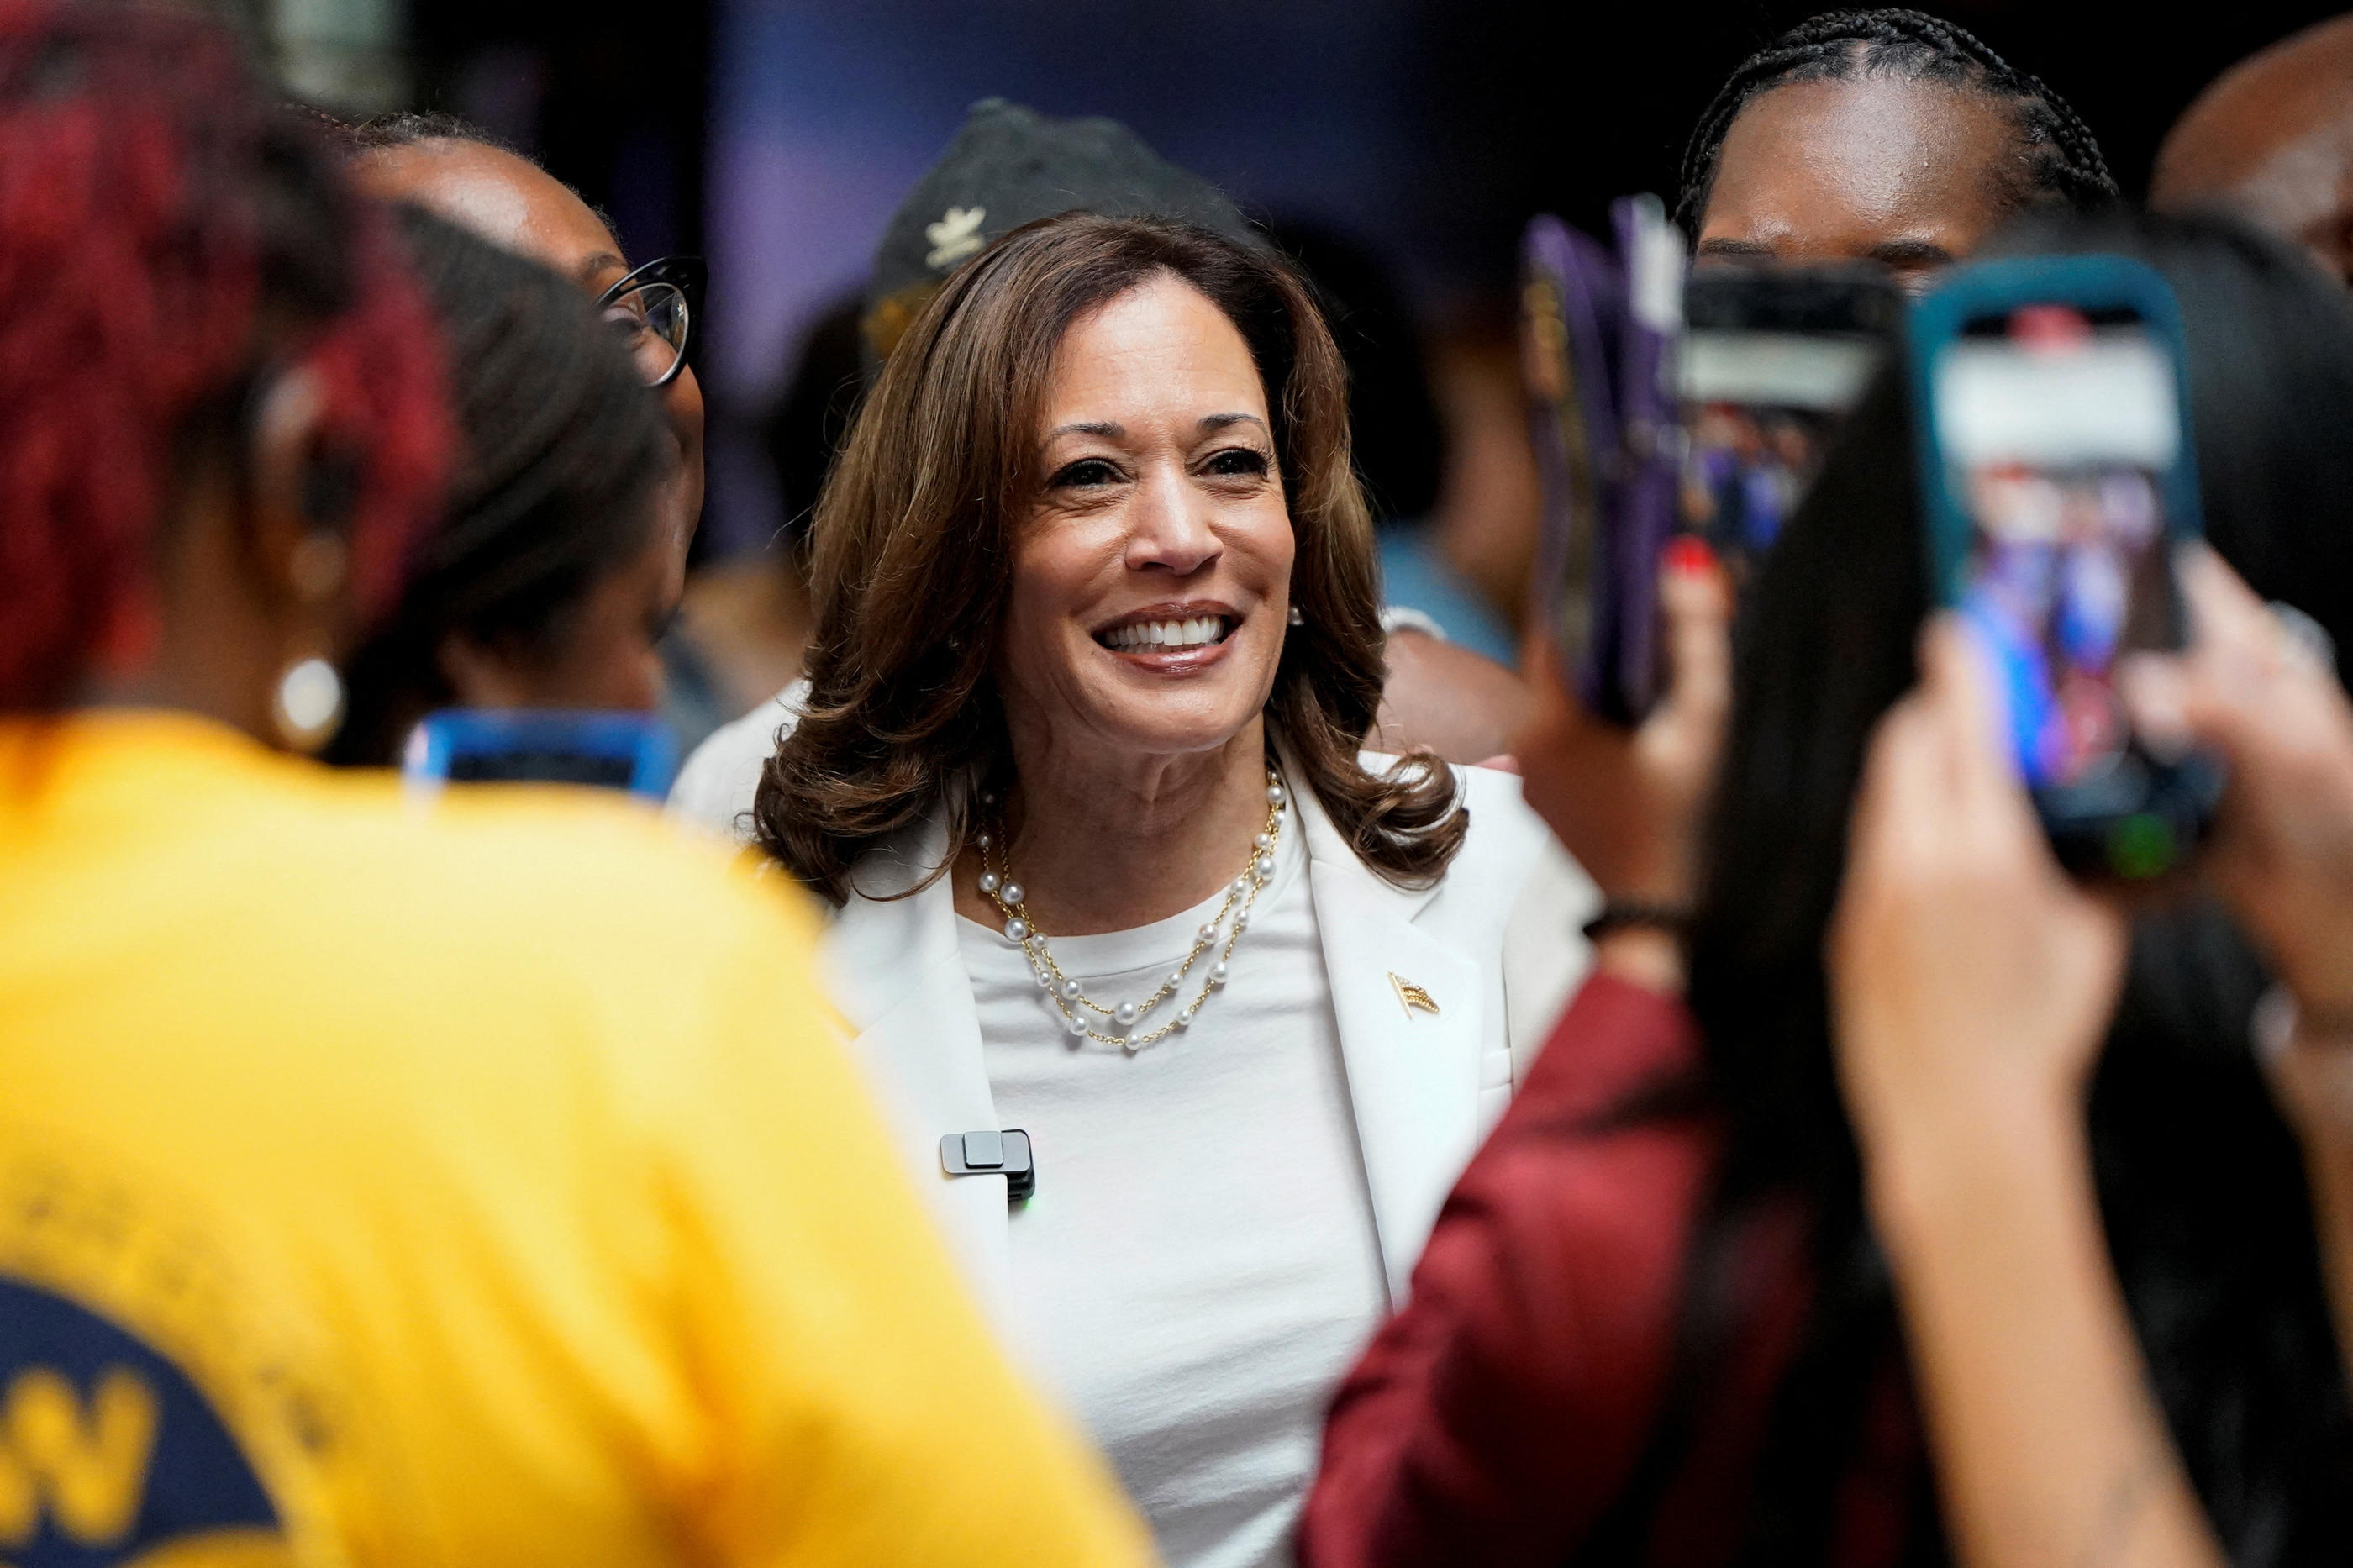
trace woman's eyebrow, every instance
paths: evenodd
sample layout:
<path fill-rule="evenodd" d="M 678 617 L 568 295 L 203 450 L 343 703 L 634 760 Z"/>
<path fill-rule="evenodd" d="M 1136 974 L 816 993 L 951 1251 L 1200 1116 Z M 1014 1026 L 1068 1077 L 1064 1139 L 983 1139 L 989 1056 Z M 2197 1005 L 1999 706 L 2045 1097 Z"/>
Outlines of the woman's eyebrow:
<path fill-rule="evenodd" d="M 1957 259 L 1951 249 L 1934 242 L 1921 239 L 1894 240 L 1871 247 L 1868 258 L 1891 267 L 1949 265 Z"/>
<path fill-rule="evenodd" d="M 1126 433 L 1124 426 L 1114 422 L 1088 421 L 1070 423 L 1057 426 L 1048 432 L 1048 440 L 1067 434 L 1079 434 L 1091 435 L 1114 440 L 1123 438 Z"/>
<path fill-rule="evenodd" d="M 1205 431 L 1220 429 L 1240 423 L 1256 424 L 1264 429 L 1266 421 L 1254 415 L 1242 412 L 1206 415 L 1198 423 L 1198 427 Z"/>
<path fill-rule="evenodd" d="M 626 274 L 629 269 L 624 258 L 609 252 L 598 252 L 589 256 L 578 263 L 575 269 L 575 277 L 585 286 L 593 286 L 600 275 L 610 270 Z"/>

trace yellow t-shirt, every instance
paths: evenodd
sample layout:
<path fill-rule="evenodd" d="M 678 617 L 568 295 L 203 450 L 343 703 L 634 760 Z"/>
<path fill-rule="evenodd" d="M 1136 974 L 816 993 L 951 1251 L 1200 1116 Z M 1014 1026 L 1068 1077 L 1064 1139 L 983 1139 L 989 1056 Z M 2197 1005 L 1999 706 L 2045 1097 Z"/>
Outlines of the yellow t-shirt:
<path fill-rule="evenodd" d="M 121 714 L 0 722 L 0 1563 L 255 1564 L 944 1564 L 1030 1568 L 1145 1562 L 1149 1547 L 1096 1461 L 1018 1384 L 969 1306 L 846 1062 L 809 974 L 807 912 L 631 806 L 566 790 L 454 791 L 428 811 L 380 778 L 332 773 L 184 717 Z"/>

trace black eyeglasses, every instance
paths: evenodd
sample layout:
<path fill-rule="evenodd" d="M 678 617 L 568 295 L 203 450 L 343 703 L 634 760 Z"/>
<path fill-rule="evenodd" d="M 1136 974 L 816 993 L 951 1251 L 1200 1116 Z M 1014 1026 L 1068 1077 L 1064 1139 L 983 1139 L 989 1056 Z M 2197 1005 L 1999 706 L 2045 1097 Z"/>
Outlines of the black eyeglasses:
<path fill-rule="evenodd" d="M 605 291 L 596 303 L 599 313 L 629 351 L 649 385 L 659 389 L 674 380 L 685 364 L 696 317 L 700 315 L 707 277 L 706 264 L 701 257 L 677 256 L 655 259 L 635 269 Z"/>

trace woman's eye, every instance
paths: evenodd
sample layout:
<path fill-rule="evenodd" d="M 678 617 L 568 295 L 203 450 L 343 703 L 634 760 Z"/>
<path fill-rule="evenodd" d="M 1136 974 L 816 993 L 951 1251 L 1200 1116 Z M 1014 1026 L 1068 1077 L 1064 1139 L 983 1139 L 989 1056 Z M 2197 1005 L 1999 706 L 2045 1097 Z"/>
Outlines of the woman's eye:
<path fill-rule="evenodd" d="M 1070 465 L 1056 474 L 1051 482 L 1055 488 L 1089 488 L 1116 483 L 1119 478 L 1117 470 L 1109 463 L 1100 459 L 1085 459 Z"/>
<path fill-rule="evenodd" d="M 1213 454 L 1207 466 L 1207 471 L 1214 475 L 1231 477 L 1263 477 L 1269 469 L 1269 461 L 1264 454 L 1250 448 L 1230 448 Z"/>

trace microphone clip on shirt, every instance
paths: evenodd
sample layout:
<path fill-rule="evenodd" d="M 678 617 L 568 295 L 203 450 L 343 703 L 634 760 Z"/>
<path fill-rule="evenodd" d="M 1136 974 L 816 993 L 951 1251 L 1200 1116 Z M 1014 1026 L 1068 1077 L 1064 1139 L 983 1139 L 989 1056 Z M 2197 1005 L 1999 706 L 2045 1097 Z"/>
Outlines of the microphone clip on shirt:
<path fill-rule="evenodd" d="M 942 1169 L 950 1176 L 1001 1174 L 1007 1177 L 1008 1203 L 1024 1203 L 1035 1193 L 1036 1174 L 1029 1133 L 1019 1129 L 945 1134 L 940 1142 Z"/>

